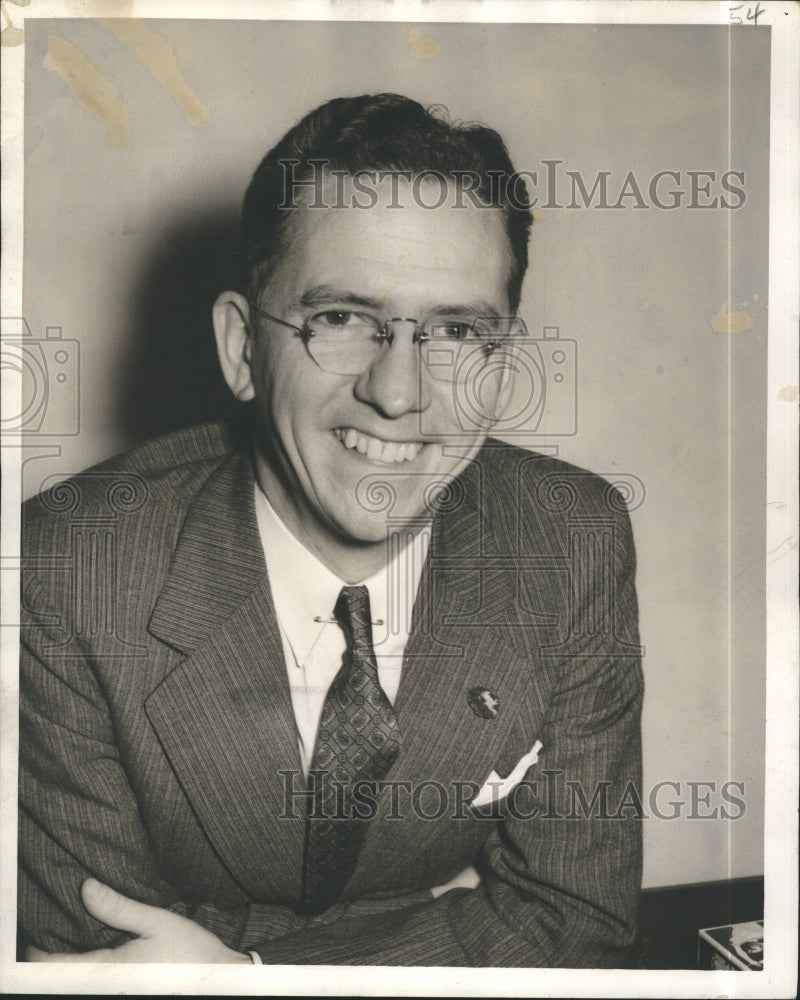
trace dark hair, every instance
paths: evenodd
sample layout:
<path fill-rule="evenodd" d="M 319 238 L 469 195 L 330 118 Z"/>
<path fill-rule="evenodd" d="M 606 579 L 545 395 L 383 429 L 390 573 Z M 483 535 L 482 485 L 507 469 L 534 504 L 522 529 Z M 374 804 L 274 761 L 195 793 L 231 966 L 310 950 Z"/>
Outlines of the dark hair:
<path fill-rule="evenodd" d="M 295 181 L 309 178 L 315 168 L 311 161 L 324 161 L 329 168 L 355 174 L 361 171 L 406 171 L 415 176 L 430 170 L 451 178 L 466 171 L 479 176 L 479 183 L 473 190 L 482 203 L 501 208 L 511 251 L 511 270 L 507 291 L 512 309 L 517 309 L 528 260 L 528 240 L 532 219 L 526 193 L 521 198 L 517 189 L 524 186 L 515 184 L 513 201 L 508 200 L 508 178 L 513 178 L 514 169 L 503 140 L 495 130 L 480 124 L 449 123 L 443 116 L 444 109 L 436 106 L 427 109 L 417 102 L 393 93 L 333 99 L 307 114 L 267 153 L 255 172 L 245 195 L 242 212 L 242 240 L 240 258 L 243 285 L 249 297 L 257 302 L 281 255 L 287 251 L 291 210 L 286 205 L 286 161 L 293 161 L 292 175 Z"/>

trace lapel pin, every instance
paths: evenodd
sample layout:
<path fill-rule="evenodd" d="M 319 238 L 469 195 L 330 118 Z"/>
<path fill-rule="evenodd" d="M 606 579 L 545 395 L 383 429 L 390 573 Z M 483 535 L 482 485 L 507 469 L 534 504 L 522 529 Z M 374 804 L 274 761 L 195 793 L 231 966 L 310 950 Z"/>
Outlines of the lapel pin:
<path fill-rule="evenodd" d="M 499 707 L 499 700 L 492 692 L 485 688 L 481 687 L 473 687 L 468 691 L 467 696 L 468 704 L 476 716 L 487 719 L 496 718 Z"/>

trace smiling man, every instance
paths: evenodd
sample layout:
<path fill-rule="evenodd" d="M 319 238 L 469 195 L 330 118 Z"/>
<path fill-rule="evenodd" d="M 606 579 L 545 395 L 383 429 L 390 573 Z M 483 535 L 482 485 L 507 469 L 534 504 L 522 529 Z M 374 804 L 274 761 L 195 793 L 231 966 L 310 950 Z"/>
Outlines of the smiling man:
<path fill-rule="evenodd" d="M 241 287 L 218 296 L 213 317 L 223 374 L 249 415 L 245 439 L 218 425 L 193 428 L 155 440 L 35 499 L 27 507 L 21 715 L 19 916 L 31 960 L 537 966 L 618 966 L 633 942 L 641 860 L 638 799 L 641 691 L 632 540 L 622 498 L 601 479 L 570 465 L 487 438 L 509 408 L 515 375 L 531 357 L 518 310 L 531 219 L 500 136 L 484 126 L 455 126 L 406 98 L 387 94 L 331 101 L 307 115 L 260 163 L 244 201 Z"/>

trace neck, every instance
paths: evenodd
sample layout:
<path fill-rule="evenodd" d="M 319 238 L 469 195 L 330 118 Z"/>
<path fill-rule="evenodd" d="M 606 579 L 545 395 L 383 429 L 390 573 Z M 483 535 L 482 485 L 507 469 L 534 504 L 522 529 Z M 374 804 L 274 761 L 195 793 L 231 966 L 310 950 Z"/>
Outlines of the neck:
<path fill-rule="evenodd" d="M 279 511 L 279 515 L 292 533 L 310 551 L 333 573 L 346 584 L 358 584 L 372 576 L 390 562 L 388 540 L 383 540 L 378 543 L 355 543 L 333 538 L 318 537 L 302 530 L 302 526 L 298 526 L 285 520 Z"/>

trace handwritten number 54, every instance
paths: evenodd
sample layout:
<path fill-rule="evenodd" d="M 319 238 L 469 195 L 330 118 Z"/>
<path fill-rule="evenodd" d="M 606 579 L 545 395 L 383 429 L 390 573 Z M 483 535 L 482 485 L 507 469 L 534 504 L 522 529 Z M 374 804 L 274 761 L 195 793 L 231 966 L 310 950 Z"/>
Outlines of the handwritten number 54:
<path fill-rule="evenodd" d="M 730 23 L 735 24 L 742 24 L 746 21 L 752 21 L 755 27 L 758 22 L 758 17 L 765 12 L 758 1 L 755 6 L 746 3 L 742 3 L 734 7 L 729 8 L 729 15 Z M 746 7 L 745 16 L 745 20 L 735 12 L 744 10 L 742 9 Z"/>

